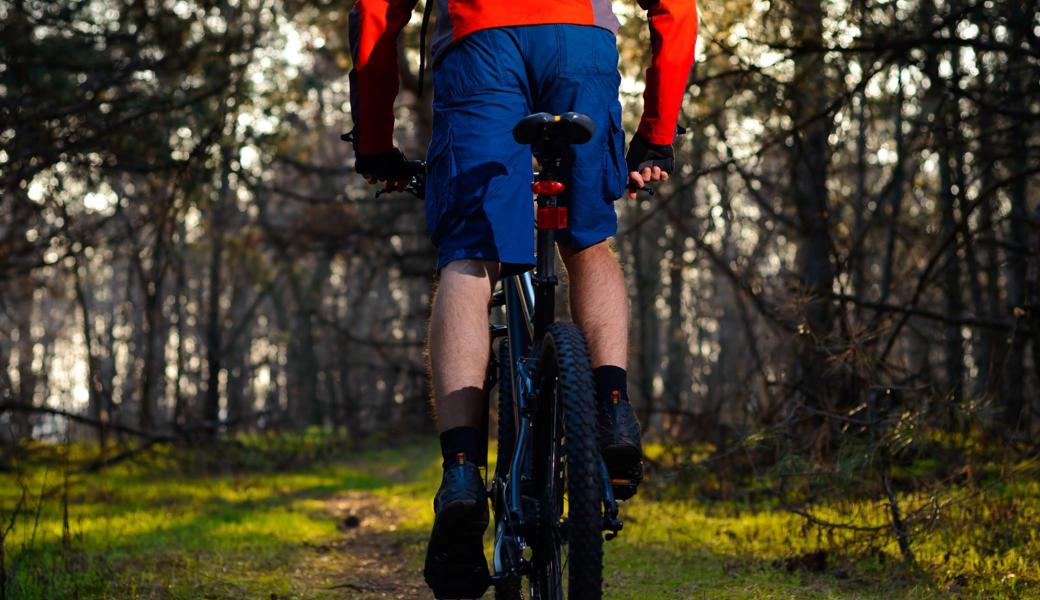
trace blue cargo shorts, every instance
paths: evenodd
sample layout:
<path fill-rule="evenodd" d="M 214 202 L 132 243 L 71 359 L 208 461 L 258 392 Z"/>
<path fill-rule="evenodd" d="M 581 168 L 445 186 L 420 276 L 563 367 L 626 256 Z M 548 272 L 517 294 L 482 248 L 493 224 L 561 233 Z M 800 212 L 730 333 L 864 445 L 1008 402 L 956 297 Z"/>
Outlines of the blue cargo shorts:
<path fill-rule="evenodd" d="M 566 191 L 561 199 L 569 206 L 569 228 L 557 232 L 558 243 L 577 250 L 603 241 L 617 233 L 617 217 L 612 203 L 623 194 L 627 176 L 624 164 L 624 136 L 618 92 L 620 81 L 616 43 L 613 32 L 593 26 L 567 25 L 538 25 L 488 29 L 472 33 L 446 51 L 434 72 L 433 133 L 427 156 L 426 216 L 430 235 L 438 250 L 438 270 L 455 260 L 474 259 L 502 262 L 502 276 L 529 270 L 534 264 L 535 237 L 533 199 L 530 187 L 533 176 L 531 149 L 514 141 L 511 128 L 523 117 L 534 112 L 562 113 L 573 110 L 590 116 L 597 129 L 589 143 L 573 146 L 573 154 L 564 165 Z"/>

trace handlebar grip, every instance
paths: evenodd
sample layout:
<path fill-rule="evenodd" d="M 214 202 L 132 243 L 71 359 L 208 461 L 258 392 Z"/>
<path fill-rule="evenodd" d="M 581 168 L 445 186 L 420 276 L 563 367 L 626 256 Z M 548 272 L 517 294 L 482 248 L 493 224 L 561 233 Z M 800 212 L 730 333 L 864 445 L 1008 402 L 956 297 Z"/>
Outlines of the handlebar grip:
<path fill-rule="evenodd" d="M 426 165 L 425 161 L 417 160 L 410 160 L 404 162 L 399 170 L 390 177 L 390 179 L 408 179 L 425 173 L 426 169 Z"/>
<path fill-rule="evenodd" d="M 424 161 L 413 160 L 404 162 L 384 179 L 381 180 L 387 184 L 375 193 L 377 198 L 386 193 L 397 191 L 404 191 L 422 199 L 425 195 L 426 171 L 426 165 Z M 392 188 L 390 182 L 395 182 Z M 398 182 L 404 182 L 403 186 Z"/>

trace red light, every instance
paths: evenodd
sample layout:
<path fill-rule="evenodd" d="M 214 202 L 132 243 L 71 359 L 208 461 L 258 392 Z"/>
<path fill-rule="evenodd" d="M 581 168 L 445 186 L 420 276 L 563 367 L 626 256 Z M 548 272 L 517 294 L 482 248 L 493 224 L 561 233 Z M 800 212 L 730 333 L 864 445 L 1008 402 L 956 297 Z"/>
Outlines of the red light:
<path fill-rule="evenodd" d="M 538 229 L 563 229 L 567 227 L 568 223 L 568 215 L 566 207 L 539 207 L 537 210 L 537 225 Z"/>
<path fill-rule="evenodd" d="M 534 193 L 540 195 L 557 195 L 561 193 L 565 190 L 565 185 L 561 182 L 549 180 L 539 180 L 534 182 L 533 181 L 531 188 Z"/>

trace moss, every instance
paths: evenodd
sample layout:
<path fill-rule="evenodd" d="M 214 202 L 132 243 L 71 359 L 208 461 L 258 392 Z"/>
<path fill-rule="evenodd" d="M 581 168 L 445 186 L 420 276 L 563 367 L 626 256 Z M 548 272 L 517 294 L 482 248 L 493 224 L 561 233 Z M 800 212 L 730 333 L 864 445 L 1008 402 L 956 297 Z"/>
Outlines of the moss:
<path fill-rule="evenodd" d="M 32 510 L 22 515 L 5 544 L 15 598 L 257 598 L 428 597 L 419 575 L 426 536 L 432 520 L 431 499 L 438 483 L 439 457 L 434 444 L 420 441 L 399 448 L 355 453 L 332 462 L 291 470 L 250 469 L 216 476 L 176 471 L 169 455 L 160 456 L 159 462 L 119 465 L 97 474 L 69 478 L 69 536 L 63 540 L 61 476 L 53 470 L 38 469 L 23 477 Z M 625 528 L 620 538 L 606 545 L 605 584 L 608 598 L 669 599 L 905 599 L 934 598 L 1023 599 L 1040 597 L 1040 481 L 1025 477 L 983 490 L 949 488 L 940 520 L 914 535 L 918 567 L 904 568 L 892 543 L 884 543 L 871 554 L 843 554 L 840 533 L 828 538 L 805 526 L 801 518 L 763 502 L 698 500 L 693 493 L 644 493 L 624 507 Z M 863 522 L 885 523 L 884 504 L 846 503 L 820 506 L 820 517 L 840 519 L 853 511 Z M 0 507 L 8 511 L 21 494 L 14 476 L 0 476 Z M 906 494 L 903 501 L 911 507 L 932 499 Z M 360 517 L 344 526 L 347 512 Z M 41 498 L 39 523 L 32 514 Z M 804 558 L 822 555 L 820 566 Z M 670 449 L 651 448 L 659 457 Z"/>

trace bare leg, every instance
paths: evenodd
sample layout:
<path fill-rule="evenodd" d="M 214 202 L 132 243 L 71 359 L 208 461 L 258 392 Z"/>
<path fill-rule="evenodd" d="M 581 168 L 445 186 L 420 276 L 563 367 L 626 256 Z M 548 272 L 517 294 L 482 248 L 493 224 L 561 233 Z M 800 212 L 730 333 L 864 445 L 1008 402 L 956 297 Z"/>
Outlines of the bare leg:
<path fill-rule="evenodd" d="M 479 468 L 483 462 L 478 454 L 485 441 L 477 437 L 482 433 L 484 400 L 483 389 L 489 353 L 488 304 L 498 269 L 497 263 L 474 260 L 463 260 L 450 263 L 442 270 L 432 309 L 429 340 L 433 388 L 444 470 L 441 486 L 434 499 L 435 515 L 424 567 L 424 578 L 439 598 L 472 598 L 482 596 L 490 582 L 482 540 L 489 518 L 487 495 Z"/>
<path fill-rule="evenodd" d="M 498 263 L 470 260 L 461 260 L 450 263 L 442 269 L 440 280 L 433 304 L 429 335 L 431 366 L 438 431 L 442 432 L 458 427 L 483 427 L 483 389 L 489 354 L 488 304 L 498 274 Z"/>
<path fill-rule="evenodd" d="M 608 242 L 608 240 L 581 250 L 574 250 L 560 246 L 560 252 L 568 273 L 571 314 L 587 338 L 592 368 L 609 365 L 627 369 L 627 359 L 629 315 L 627 289 L 620 265 Z"/>
<path fill-rule="evenodd" d="M 634 495 L 642 478 L 641 429 L 627 397 L 627 390 L 628 298 L 622 270 L 607 241 L 579 251 L 560 248 L 570 279 L 571 314 L 587 339 L 599 407 L 598 428 L 600 450 L 611 478 L 616 499 L 626 500 Z"/>

